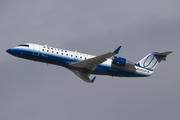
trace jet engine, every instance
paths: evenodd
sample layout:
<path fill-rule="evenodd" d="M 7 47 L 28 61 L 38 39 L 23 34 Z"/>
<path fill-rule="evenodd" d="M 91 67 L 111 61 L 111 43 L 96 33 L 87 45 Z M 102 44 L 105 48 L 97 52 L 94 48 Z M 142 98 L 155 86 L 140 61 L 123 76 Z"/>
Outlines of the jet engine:
<path fill-rule="evenodd" d="M 124 58 L 119 57 L 115 56 L 114 57 L 112 63 L 112 64 L 121 66 L 125 66 L 126 62 L 126 59 Z"/>

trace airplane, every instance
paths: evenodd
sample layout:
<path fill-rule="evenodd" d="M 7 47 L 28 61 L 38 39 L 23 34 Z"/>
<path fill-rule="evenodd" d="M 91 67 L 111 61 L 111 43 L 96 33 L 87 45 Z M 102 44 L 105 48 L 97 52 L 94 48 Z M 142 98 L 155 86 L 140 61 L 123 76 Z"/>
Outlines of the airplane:
<path fill-rule="evenodd" d="M 46 45 L 42 45 L 31 43 L 25 43 L 9 49 L 5 51 L 14 56 L 30 60 L 42 62 L 44 63 L 58 65 L 66 68 L 70 70 L 83 80 L 88 83 L 94 83 L 96 76 L 91 79 L 89 78 L 90 74 L 101 75 L 106 75 L 118 77 L 146 77 L 151 76 L 154 71 L 154 70 L 161 61 L 166 61 L 166 57 L 173 51 L 169 51 L 160 53 L 156 52 L 152 52 L 150 53 L 138 62 L 137 63 L 133 63 L 129 61 L 124 58 L 115 56 L 116 55 L 117 55 L 121 47 L 120 45 L 114 52 L 110 52 L 97 56 L 90 55 L 88 54 L 80 53 L 76 51 L 71 51 L 48 46 Z"/>

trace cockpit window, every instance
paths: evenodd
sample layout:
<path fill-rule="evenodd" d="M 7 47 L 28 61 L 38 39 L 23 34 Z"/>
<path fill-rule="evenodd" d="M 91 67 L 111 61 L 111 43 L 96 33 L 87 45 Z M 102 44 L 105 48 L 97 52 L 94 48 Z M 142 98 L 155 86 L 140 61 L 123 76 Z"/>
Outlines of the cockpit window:
<path fill-rule="evenodd" d="M 23 44 L 19 45 L 18 46 L 30 47 L 28 46 L 30 45 Z"/>

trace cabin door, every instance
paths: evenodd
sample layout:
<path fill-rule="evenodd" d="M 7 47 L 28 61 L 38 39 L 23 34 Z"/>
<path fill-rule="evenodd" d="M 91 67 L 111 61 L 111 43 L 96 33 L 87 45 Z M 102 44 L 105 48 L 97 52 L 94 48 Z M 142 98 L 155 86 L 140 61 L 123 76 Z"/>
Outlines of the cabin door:
<path fill-rule="evenodd" d="M 78 58 L 78 54 L 76 50 L 74 53 L 74 59 L 77 60 Z"/>
<path fill-rule="evenodd" d="M 40 48 L 40 46 L 36 44 L 34 44 L 33 51 L 33 55 L 38 56 L 39 56 L 40 50 L 39 46 Z"/>

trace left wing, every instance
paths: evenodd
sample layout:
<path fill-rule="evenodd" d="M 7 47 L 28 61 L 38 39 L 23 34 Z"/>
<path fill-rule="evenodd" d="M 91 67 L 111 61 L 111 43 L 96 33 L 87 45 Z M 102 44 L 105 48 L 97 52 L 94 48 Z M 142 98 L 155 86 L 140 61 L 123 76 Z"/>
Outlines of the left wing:
<path fill-rule="evenodd" d="M 95 68 L 100 64 L 107 60 L 107 58 L 111 57 L 117 54 L 118 54 L 119 51 L 121 47 L 120 45 L 112 54 L 112 52 L 108 53 L 95 57 L 82 61 L 69 63 L 69 65 L 80 68 L 86 68 L 90 70 L 94 71 Z M 71 68 L 72 73 L 73 72 L 79 77 L 86 82 L 91 83 L 93 83 L 96 77 L 96 75 L 92 80 L 89 78 L 90 74 L 86 72 L 76 71 L 78 70 L 72 70 Z"/>
<path fill-rule="evenodd" d="M 120 45 L 113 53 L 111 52 L 105 54 L 95 57 L 85 60 L 82 61 L 69 63 L 69 65 L 80 68 L 86 68 L 92 71 L 94 71 L 95 68 L 100 64 L 106 61 L 107 59 L 108 58 L 113 56 L 117 54 L 118 54 L 119 51 L 121 47 Z"/>

